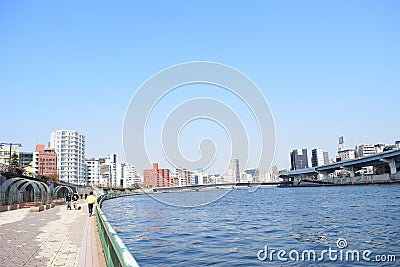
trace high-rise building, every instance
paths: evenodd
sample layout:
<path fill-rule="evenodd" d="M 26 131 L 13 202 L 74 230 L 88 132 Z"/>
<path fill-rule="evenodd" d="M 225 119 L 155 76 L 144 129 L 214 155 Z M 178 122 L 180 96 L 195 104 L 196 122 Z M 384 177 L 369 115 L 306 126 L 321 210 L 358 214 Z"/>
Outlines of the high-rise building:
<path fill-rule="evenodd" d="M 82 185 L 86 184 L 85 163 L 85 136 L 77 131 L 71 130 L 58 130 L 51 133 L 51 147 L 55 149 L 57 156 L 57 172 L 61 181 Z"/>
<path fill-rule="evenodd" d="M 314 148 L 316 149 L 312 149 L 312 154 L 311 159 L 312 167 L 315 167 L 329 164 L 329 161 L 328 152 L 324 151 L 325 150 L 318 148 Z"/>
<path fill-rule="evenodd" d="M 29 167 L 30 164 L 33 163 L 33 152 L 20 152 L 19 155 L 19 163 L 20 167 L 25 168 Z"/>
<path fill-rule="evenodd" d="M 87 181 L 88 185 L 97 186 L 102 186 L 100 182 L 100 162 L 98 159 L 90 158 L 92 159 L 85 160 L 87 167 Z"/>
<path fill-rule="evenodd" d="M 240 181 L 239 161 L 239 160 L 240 159 L 235 158 L 230 160 L 230 163 L 226 171 L 225 175 L 223 175 L 223 178 L 225 182 L 231 183 L 235 183 Z"/>
<path fill-rule="evenodd" d="M 49 143 L 47 148 L 42 144 L 37 144 L 36 147 L 35 151 L 33 155 L 33 162 L 32 167 L 36 175 L 52 175 L 57 174 L 57 155 L 54 148 L 51 148 Z"/>
<path fill-rule="evenodd" d="M 290 153 L 291 163 L 291 170 L 296 170 L 301 169 L 308 168 L 308 162 L 307 149 L 295 149 Z"/>
<path fill-rule="evenodd" d="M 152 169 L 148 169 L 143 171 L 144 182 L 144 186 L 148 186 L 163 187 L 171 186 L 172 184 L 169 173 L 169 169 L 159 169 L 158 164 L 159 163 L 153 163 L 153 167 Z"/>
<path fill-rule="evenodd" d="M 357 158 L 358 157 L 364 157 L 374 155 L 376 154 L 376 150 L 374 145 L 370 144 L 359 144 L 361 145 L 356 145 L 355 150 Z"/>
<path fill-rule="evenodd" d="M 141 184 L 141 180 L 140 179 L 136 174 L 136 172 L 135 168 L 132 164 L 126 163 L 122 165 L 123 188 L 130 188 L 134 187 L 135 184 Z"/>
<path fill-rule="evenodd" d="M 122 187 L 123 185 L 122 168 L 121 162 L 120 164 L 117 159 L 117 155 L 114 153 L 105 158 L 100 159 L 100 182 L 103 186 L 118 187 Z"/>

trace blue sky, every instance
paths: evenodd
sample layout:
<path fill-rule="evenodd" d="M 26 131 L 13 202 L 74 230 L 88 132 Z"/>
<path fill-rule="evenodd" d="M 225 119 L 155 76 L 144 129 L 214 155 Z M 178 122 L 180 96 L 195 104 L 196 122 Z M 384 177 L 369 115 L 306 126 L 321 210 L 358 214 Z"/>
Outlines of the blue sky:
<path fill-rule="evenodd" d="M 155 1 L 0 1 L 0 90 L 2 117 L 1 121 L 0 142 L 21 142 L 25 151 L 34 150 L 35 143 L 48 143 L 51 131 L 58 129 L 73 129 L 83 132 L 87 139 L 87 157 L 99 157 L 115 152 L 122 158 L 122 127 L 125 112 L 132 96 L 144 81 L 157 72 L 172 65 L 190 61 L 212 61 L 229 65 L 243 72 L 260 87 L 271 108 L 276 123 L 276 164 L 281 168 L 289 168 L 289 152 L 294 148 L 309 148 L 320 147 L 328 150 L 331 158 L 335 156 L 339 136 L 343 134 L 348 148 L 360 143 L 393 143 L 400 138 L 400 124 L 398 104 L 400 97 L 400 1 Z"/>

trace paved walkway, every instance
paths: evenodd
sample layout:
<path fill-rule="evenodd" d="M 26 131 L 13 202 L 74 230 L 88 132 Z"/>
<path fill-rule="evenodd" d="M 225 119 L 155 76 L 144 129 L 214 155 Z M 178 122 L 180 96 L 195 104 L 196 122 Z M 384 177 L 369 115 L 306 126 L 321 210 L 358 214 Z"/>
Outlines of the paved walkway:
<path fill-rule="evenodd" d="M 60 206 L 41 212 L 32 212 L 28 209 L 22 209 L 0 213 L 0 266 L 8 267 L 23 266 L 53 266 L 106 267 L 98 235 L 95 216 L 88 217 L 87 204 L 82 201 L 78 204 L 83 208 L 80 210 L 67 210 L 65 205 Z"/>

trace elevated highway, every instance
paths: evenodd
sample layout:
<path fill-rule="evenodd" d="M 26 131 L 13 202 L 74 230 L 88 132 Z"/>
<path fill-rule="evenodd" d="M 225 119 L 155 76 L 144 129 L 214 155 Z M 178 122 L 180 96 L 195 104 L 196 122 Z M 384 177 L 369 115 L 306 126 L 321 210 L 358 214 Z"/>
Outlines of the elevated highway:
<path fill-rule="evenodd" d="M 379 175 L 387 173 L 390 180 L 395 176 L 400 168 L 400 150 L 392 150 L 373 155 L 344 161 L 336 162 L 331 164 L 315 167 L 297 170 L 293 170 L 281 173 L 280 177 L 284 179 L 284 181 L 292 181 L 307 178 L 315 178 L 319 177 L 324 179 L 328 177 L 330 173 L 333 173 L 337 170 L 341 170 L 343 169 L 349 171 L 350 175 L 350 178 L 354 178 L 355 172 L 362 169 L 362 167 L 373 166 L 375 171 L 374 173 Z"/>

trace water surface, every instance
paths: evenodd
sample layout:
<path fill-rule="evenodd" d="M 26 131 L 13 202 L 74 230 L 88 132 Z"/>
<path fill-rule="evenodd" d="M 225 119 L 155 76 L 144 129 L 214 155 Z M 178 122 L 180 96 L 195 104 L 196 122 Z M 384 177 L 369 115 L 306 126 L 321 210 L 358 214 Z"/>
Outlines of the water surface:
<path fill-rule="evenodd" d="M 306 188 L 266 188 L 251 192 L 245 189 L 234 190 L 219 200 L 201 207 L 187 208 L 169 206 L 146 195 L 114 199 L 103 202 L 103 210 L 109 220 L 141 266 L 279 266 L 283 265 L 304 266 L 335 266 L 364 265 L 379 266 L 384 263 L 360 261 L 356 260 L 345 262 L 346 257 L 331 260 L 327 255 L 319 262 L 319 253 L 330 248 L 340 251 L 337 245 L 338 239 L 346 239 L 347 247 L 342 249 L 342 254 L 349 250 L 357 250 L 360 254 L 365 250 L 369 250 L 373 253 L 368 258 L 374 260 L 376 255 L 397 255 L 397 265 L 400 261 L 400 185 L 371 185 L 369 186 L 345 186 Z M 258 252 L 266 247 L 270 250 L 298 251 L 300 255 L 304 250 L 313 250 L 317 252 L 316 260 L 303 261 L 300 256 L 299 261 L 291 260 L 286 253 L 287 261 L 278 260 L 275 253 L 272 261 L 269 257 L 264 261 L 259 260 L 266 254 Z M 170 198 L 182 203 L 190 203 L 197 198 L 211 198 L 219 192 L 211 191 L 202 192 L 166 193 L 157 195 L 166 201 Z M 390 267 L 396 263 L 385 263 Z M 296 254 L 290 254 L 295 258 Z"/>

